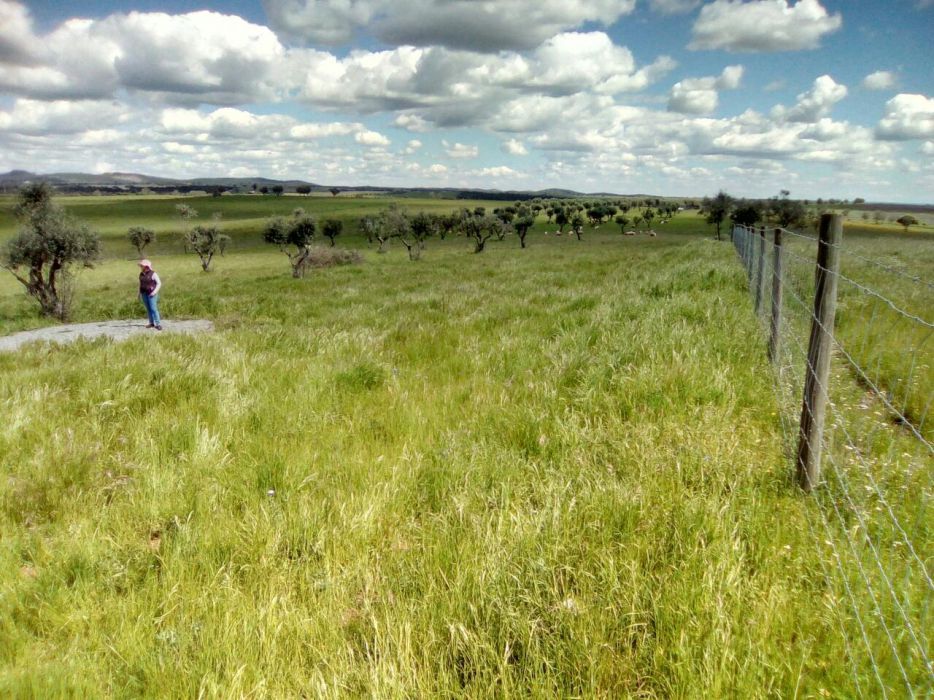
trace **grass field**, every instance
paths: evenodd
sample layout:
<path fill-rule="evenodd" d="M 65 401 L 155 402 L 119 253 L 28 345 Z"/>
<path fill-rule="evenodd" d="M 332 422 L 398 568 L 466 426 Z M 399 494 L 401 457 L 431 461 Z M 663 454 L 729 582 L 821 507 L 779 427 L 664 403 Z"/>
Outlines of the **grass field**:
<path fill-rule="evenodd" d="M 131 226 L 144 226 L 156 232 L 158 240 L 148 251 L 154 253 L 179 253 L 183 251 L 182 233 L 185 227 L 176 214 L 175 207 L 179 204 L 189 205 L 199 213 L 192 223 L 211 223 L 217 214 L 222 231 L 232 236 L 232 249 L 246 249 L 262 246 L 261 232 L 266 221 L 274 215 L 288 216 L 299 206 L 321 221 L 326 218 L 342 220 L 346 232 L 353 234 L 358 230 L 357 223 L 362 216 L 374 215 L 386 207 L 391 200 L 380 197 L 328 197 L 239 195 L 218 197 L 204 196 L 82 196 L 64 197 L 59 200 L 71 214 L 85 222 L 101 234 L 106 256 L 135 256 L 135 249 L 127 242 L 126 233 Z M 463 207 L 486 206 L 488 210 L 509 204 L 505 202 L 440 199 L 399 199 L 399 205 L 409 210 L 445 213 Z M 0 196 L 0 241 L 16 230 L 11 212 L 14 196 Z"/>
<path fill-rule="evenodd" d="M 431 242 L 421 262 L 411 264 L 400 250 L 293 280 L 283 255 L 260 244 L 255 223 L 267 214 L 224 210 L 239 245 L 208 275 L 169 245 L 153 254 L 166 284 L 162 308 L 167 317 L 212 318 L 219 328 L 212 336 L 139 338 L 117 345 L 100 341 L 0 355 L 0 469 L 0 696 L 239 697 L 850 697 L 854 675 L 866 681 L 873 670 L 847 668 L 837 589 L 823 575 L 828 555 L 807 530 L 814 506 L 793 487 L 759 330 L 750 309 L 743 274 L 728 243 L 717 244 L 695 217 L 679 217 L 655 239 L 586 231 L 584 241 L 533 234 L 525 252 L 510 238 L 475 256 L 463 239 Z M 119 238 L 128 225 L 171 219 L 174 203 L 140 201 L 133 216 L 116 216 L 121 203 L 81 203 L 107 238 L 108 260 L 82 275 L 76 321 L 140 316 L 131 251 Z M 0 333 L 42 324 L 11 278 L 0 280 Z M 342 202 L 312 197 L 301 203 L 317 214 Z M 898 680 L 894 659 L 881 659 L 887 682 Z"/>

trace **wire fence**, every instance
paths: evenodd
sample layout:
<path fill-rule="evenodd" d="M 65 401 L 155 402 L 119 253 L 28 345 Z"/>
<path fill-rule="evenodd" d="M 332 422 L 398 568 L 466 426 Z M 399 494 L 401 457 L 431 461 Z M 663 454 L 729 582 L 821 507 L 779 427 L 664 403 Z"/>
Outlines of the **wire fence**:
<path fill-rule="evenodd" d="M 930 414 L 934 397 L 934 284 L 902 257 L 892 254 L 886 241 L 843 242 L 840 217 L 824 215 L 819 237 L 786 230 L 734 226 L 732 240 L 746 271 L 754 308 L 767 339 L 786 451 L 795 464 L 800 485 L 812 495 L 809 523 L 815 546 L 820 548 L 827 603 L 843 638 L 852 685 L 850 694 L 857 697 L 934 697 L 930 610 L 934 594 L 930 504 L 934 471 L 934 428 Z"/>

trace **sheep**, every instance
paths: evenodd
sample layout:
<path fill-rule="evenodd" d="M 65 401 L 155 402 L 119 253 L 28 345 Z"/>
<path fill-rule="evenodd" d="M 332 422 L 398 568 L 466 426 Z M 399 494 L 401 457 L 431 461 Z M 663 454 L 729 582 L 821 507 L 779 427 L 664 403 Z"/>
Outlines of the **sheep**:
<path fill-rule="evenodd" d="M 626 231 L 624 235 L 627 236 L 635 236 L 636 234 L 636 232 L 631 230 L 630 231 Z"/>

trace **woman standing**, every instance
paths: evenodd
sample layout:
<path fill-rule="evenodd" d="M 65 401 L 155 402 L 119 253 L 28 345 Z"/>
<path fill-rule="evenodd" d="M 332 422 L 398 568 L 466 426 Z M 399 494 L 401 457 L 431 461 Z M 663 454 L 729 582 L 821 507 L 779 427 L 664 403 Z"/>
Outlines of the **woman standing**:
<path fill-rule="evenodd" d="M 147 312 L 149 322 L 147 327 L 162 331 L 161 321 L 158 310 L 158 293 L 161 288 L 161 281 L 157 273 L 153 270 L 151 261 L 143 258 L 138 264 L 141 269 L 139 277 L 139 290 L 140 298 Z"/>

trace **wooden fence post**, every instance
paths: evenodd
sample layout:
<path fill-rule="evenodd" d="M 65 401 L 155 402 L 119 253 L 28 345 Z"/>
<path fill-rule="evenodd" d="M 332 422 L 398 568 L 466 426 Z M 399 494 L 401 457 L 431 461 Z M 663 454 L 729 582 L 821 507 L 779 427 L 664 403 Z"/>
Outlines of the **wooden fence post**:
<path fill-rule="evenodd" d="M 761 309 L 762 297 L 762 292 L 765 263 L 765 228 L 761 227 L 759 232 L 758 245 L 758 260 L 756 278 L 755 282 L 756 286 L 755 293 L 755 312 L 758 318 Z"/>
<path fill-rule="evenodd" d="M 780 343 L 781 319 L 783 302 L 782 255 L 782 236 L 783 232 L 781 228 L 775 228 L 774 233 L 772 290 L 771 301 L 771 320 L 768 353 L 769 360 L 773 363 L 777 363 L 779 355 Z"/>
<path fill-rule="evenodd" d="M 826 411 L 834 326 L 842 234 L 842 216 L 838 214 L 823 214 L 821 218 L 816 271 L 815 295 L 799 434 L 797 461 L 797 479 L 801 488 L 808 492 L 819 484 L 821 451 Z"/>
<path fill-rule="evenodd" d="M 745 248 L 745 255 L 744 257 L 747 275 L 747 280 L 751 280 L 752 274 L 752 236 L 755 230 L 753 226 L 746 229 Z"/>

